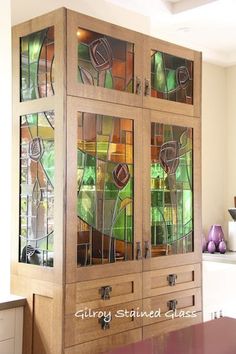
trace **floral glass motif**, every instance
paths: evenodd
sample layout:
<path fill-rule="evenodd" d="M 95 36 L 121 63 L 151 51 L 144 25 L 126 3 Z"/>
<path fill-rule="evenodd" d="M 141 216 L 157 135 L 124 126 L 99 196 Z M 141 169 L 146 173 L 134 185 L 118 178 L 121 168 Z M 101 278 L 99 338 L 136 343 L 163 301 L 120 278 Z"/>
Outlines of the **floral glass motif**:
<path fill-rule="evenodd" d="M 165 99 L 177 102 L 189 104 L 193 104 L 193 62 L 189 60 L 158 51 L 152 50 L 151 53 L 151 96 L 158 98 Z"/>
<path fill-rule="evenodd" d="M 53 251 L 54 229 L 54 185 L 55 163 L 54 128 L 54 111 L 49 111 L 21 116 L 20 123 L 20 219 L 20 235 L 19 239 L 20 251 L 19 260 L 21 262 L 46 266 L 53 266 Z"/>
<path fill-rule="evenodd" d="M 152 256 L 159 256 L 163 255 L 185 253 L 193 251 L 193 179 L 192 175 L 193 169 L 193 152 L 192 148 L 193 138 L 193 129 L 179 126 L 174 126 L 157 123 L 151 123 L 151 227 L 152 249 Z"/>
<path fill-rule="evenodd" d="M 20 38 L 20 59 L 21 63 L 20 76 L 21 82 L 20 86 L 21 96 L 21 101 L 25 101 L 54 95 L 54 28 L 53 26 Z"/>
<path fill-rule="evenodd" d="M 120 40 L 101 34 L 80 28 L 79 27 L 77 32 L 78 42 L 78 81 L 85 84 L 103 87 L 133 93 L 134 87 L 134 44 Z"/>
<path fill-rule="evenodd" d="M 78 266 L 86 266 L 94 264 L 101 264 L 129 260 L 133 259 L 133 168 L 133 121 L 129 119 L 119 118 L 111 116 L 100 115 L 89 113 L 78 113 L 77 168 L 77 180 L 78 184 L 77 203 L 78 238 L 77 255 Z"/>

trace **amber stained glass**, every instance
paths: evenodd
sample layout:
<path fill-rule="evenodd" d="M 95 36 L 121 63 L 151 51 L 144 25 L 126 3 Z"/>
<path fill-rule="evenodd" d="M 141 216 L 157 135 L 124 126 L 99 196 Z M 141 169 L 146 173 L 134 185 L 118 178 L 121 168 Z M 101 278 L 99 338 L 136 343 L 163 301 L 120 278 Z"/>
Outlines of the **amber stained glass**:
<path fill-rule="evenodd" d="M 21 37 L 20 42 L 20 83 L 21 101 L 25 101 L 54 95 L 54 26 L 40 31 Z"/>
<path fill-rule="evenodd" d="M 53 266 L 53 250 L 54 228 L 54 183 L 55 163 L 54 134 L 54 111 L 37 113 L 21 116 L 20 123 L 20 216 L 19 257 L 20 262 L 28 263 L 46 266 Z"/>
<path fill-rule="evenodd" d="M 77 32 L 78 42 L 78 81 L 85 84 L 134 93 L 134 45 L 131 43 L 117 39 L 101 34 L 80 28 L 79 27 Z"/>
<path fill-rule="evenodd" d="M 189 60 L 158 51 L 152 50 L 151 53 L 151 96 L 154 97 L 187 104 L 193 104 L 193 62 Z"/>
<path fill-rule="evenodd" d="M 193 252 L 193 188 L 192 190 L 193 178 L 192 173 L 193 171 L 192 128 L 188 128 L 179 126 L 174 126 L 156 123 L 152 123 L 151 126 L 151 227 L 152 249 L 152 256 Z"/>
<path fill-rule="evenodd" d="M 77 168 L 77 180 L 78 184 L 77 205 L 78 227 L 78 241 L 77 254 L 78 266 L 86 266 L 94 264 L 101 264 L 129 260 L 133 259 L 133 145 L 133 121 L 129 119 L 119 118 L 111 116 L 100 115 L 89 113 L 78 113 Z"/>

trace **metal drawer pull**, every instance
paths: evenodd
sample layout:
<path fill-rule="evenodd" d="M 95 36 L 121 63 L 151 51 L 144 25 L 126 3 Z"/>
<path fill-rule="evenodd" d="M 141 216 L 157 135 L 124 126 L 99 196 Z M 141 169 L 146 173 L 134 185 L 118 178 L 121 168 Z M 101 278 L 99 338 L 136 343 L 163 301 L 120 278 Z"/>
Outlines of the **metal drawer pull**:
<path fill-rule="evenodd" d="M 102 286 L 99 290 L 100 295 L 101 293 L 101 299 L 105 300 L 109 300 L 110 298 L 110 292 L 112 292 L 112 287 L 108 285 L 109 286 Z"/>
<path fill-rule="evenodd" d="M 150 255 L 150 250 L 149 241 L 145 241 L 145 258 L 148 258 Z"/>
<path fill-rule="evenodd" d="M 134 92 L 138 95 L 141 95 L 141 81 L 139 77 L 136 77 L 136 92 Z"/>
<path fill-rule="evenodd" d="M 141 249 L 141 242 L 136 242 L 136 260 L 140 260 L 142 258 Z"/>
<path fill-rule="evenodd" d="M 112 317 L 103 316 L 103 318 L 102 316 L 99 320 L 100 325 L 101 323 L 101 329 L 104 330 L 110 329 L 110 323 L 112 319 Z"/>
<path fill-rule="evenodd" d="M 175 274 L 170 274 L 167 276 L 167 280 L 169 284 L 169 286 L 175 286 L 176 284 L 177 275 Z"/>
<path fill-rule="evenodd" d="M 145 96 L 151 95 L 150 94 L 150 81 L 146 79 L 145 80 L 145 91 L 144 92 Z"/>
<path fill-rule="evenodd" d="M 174 299 L 175 300 L 171 300 L 167 302 L 167 305 L 170 311 L 171 309 L 172 311 L 176 310 L 178 302 L 178 301 Z"/>

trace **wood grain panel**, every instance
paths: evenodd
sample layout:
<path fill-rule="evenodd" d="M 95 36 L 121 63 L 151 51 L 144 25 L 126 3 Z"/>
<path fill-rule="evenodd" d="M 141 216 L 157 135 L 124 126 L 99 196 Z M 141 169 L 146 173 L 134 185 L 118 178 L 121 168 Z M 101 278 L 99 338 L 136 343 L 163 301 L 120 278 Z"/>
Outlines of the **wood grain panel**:
<path fill-rule="evenodd" d="M 143 272 L 143 298 L 147 297 L 159 295 L 197 287 L 201 287 L 201 268 L 200 264 L 189 265 L 176 267 L 172 267 L 153 271 L 147 272 Z M 176 275 L 176 280 L 174 285 L 169 285 L 168 279 L 169 275 Z"/>
<path fill-rule="evenodd" d="M 142 330 L 143 329 L 140 328 L 129 331 L 127 331 L 117 334 L 100 339 L 93 341 L 92 341 L 78 345 L 65 349 L 65 354 L 99 354 L 115 348 L 118 347 L 142 340 Z"/>
<path fill-rule="evenodd" d="M 65 319 L 65 346 L 67 347 L 78 344 L 91 341 L 100 338 L 112 335 L 121 332 L 134 329 L 140 327 L 142 323 L 142 319 L 139 317 L 135 317 L 131 316 L 130 311 L 138 309 L 142 309 L 142 301 L 135 301 L 133 302 L 126 303 L 104 308 L 96 309 L 96 314 L 94 314 L 94 317 L 79 318 L 74 315 L 67 315 Z M 108 314 L 111 314 L 112 319 L 109 323 L 110 328 L 106 329 L 102 329 L 100 321 L 98 317 L 100 312 Z M 128 311 L 130 315 L 123 317 L 117 317 L 118 312 L 119 310 Z"/>
<path fill-rule="evenodd" d="M 86 307 L 93 308 L 91 309 L 98 308 L 113 305 L 125 302 L 137 300 L 142 298 L 142 276 L 140 272 L 136 274 L 100 279 L 86 282 L 75 283 L 66 285 L 66 302 L 65 313 L 68 314 L 73 313 Z M 104 301 L 101 297 L 101 288 L 105 286 L 110 286 L 112 289 L 110 293 L 110 298 Z"/>
<path fill-rule="evenodd" d="M 52 298 L 47 297 L 38 295 L 34 295 L 34 310 L 33 333 L 33 354 L 53 354 L 54 350 L 52 346 L 53 328 L 53 302 Z"/>
<path fill-rule="evenodd" d="M 183 320 L 196 315 L 193 313 L 201 311 L 201 288 L 197 288 L 195 289 L 191 289 L 179 292 L 175 292 L 170 294 L 162 295 L 145 299 L 143 301 L 143 310 L 149 314 L 153 311 L 157 311 L 156 316 L 150 317 L 147 316 L 143 317 L 143 324 L 145 325 L 150 324 L 155 322 L 159 322 L 172 319 L 172 317 L 182 317 Z M 169 301 L 176 301 L 176 311 L 171 311 L 169 305 Z"/>

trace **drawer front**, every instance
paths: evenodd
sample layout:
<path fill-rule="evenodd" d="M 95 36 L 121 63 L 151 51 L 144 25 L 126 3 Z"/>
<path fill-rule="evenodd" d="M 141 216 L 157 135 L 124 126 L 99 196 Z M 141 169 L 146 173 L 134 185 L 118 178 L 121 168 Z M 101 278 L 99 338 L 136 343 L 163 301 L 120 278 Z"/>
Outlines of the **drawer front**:
<path fill-rule="evenodd" d="M 14 339 L 8 339 L 8 340 L 0 342 L 0 353 L 3 354 L 13 354 L 15 353 L 14 348 Z"/>
<path fill-rule="evenodd" d="M 66 285 L 66 314 L 73 314 L 79 310 L 84 309 L 86 306 L 93 309 L 117 304 L 124 302 L 134 301 L 140 299 L 142 296 L 142 277 L 141 273 L 137 273 L 128 275 L 108 278 L 70 284 Z"/>
<path fill-rule="evenodd" d="M 143 327 L 143 339 L 149 338 L 150 337 L 157 336 L 173 331 L 181 329 L 187 327 L 191 325 L 197 324 L 202 322 L 202 314 L 200 311 L 198 314 L 197 312 L 197 317 L 191 318 L 177 318 L 173 320 L 168 320 Z"/>
<path fill-rule="evenodd" d="M 15 309 L 11 309 L 7 310 L 4 310 L 0 311 L 0 341 L 3 341 L 14 337 L 15 319 Z"/>
<path fill-rule="evenodd" d="M 143 325 L 147 325 L 153 323 L 168 320 L 172 320 L 178 318 L 184 318 L 182 319 L 190 318 L 194 318 L 197 312 L 201 311 L 202 307 L 201 296 L 201 288 L 187 290 L 149 298 L 143 299 L 143 310 L 147 312 L 148 316 L 150 313 L 150 317 L 146 316 L 143 317 Z M 152 313 L 153 310 L 156 313 Z"/>
<path fill-rule="evenodd" d="M 143 273 L 143 297 L 149 297 L 169 293 L 202 286 L 201 285 L 201 264 L 192 264 L 194 265 L 189 265 L 169 268 L 151 271 Z"/>
<path fill-rule="evenodd" d="M 143 329 L 139 328 L 134 330 L 128 331 L 110 336 L 104 338 L 74 346 L 66 349 L 64 354 L 100 354 L 109 350 L 136 342 L 142 340 L 142 330 Z"/>
<path fill-rule="evenodd" d="M 80 315 L 83 314 L 87 316 L 83 318 L 81 317 L 77 317 L 74 315 L 67 315 L 65 319 L 65 346 L 67 347 L 78 344 L 91 341 L 100 338 L 108 336 L 114 334 L 137 328 L 142 326 L 142 319 L 139 317 L 133 315 L 130 311 L 139 309 L 142 310 L 142 301 L 135 301 L 133 302 L 125 303 L 109 307 L 102 308 L 94 310 L 89 309 L 92 312 L 81 312 Z M 122 316 L 125 310 L 128 312 L 127 316 Z M 122 314 L 117 311 L 123 311 Z"/>

